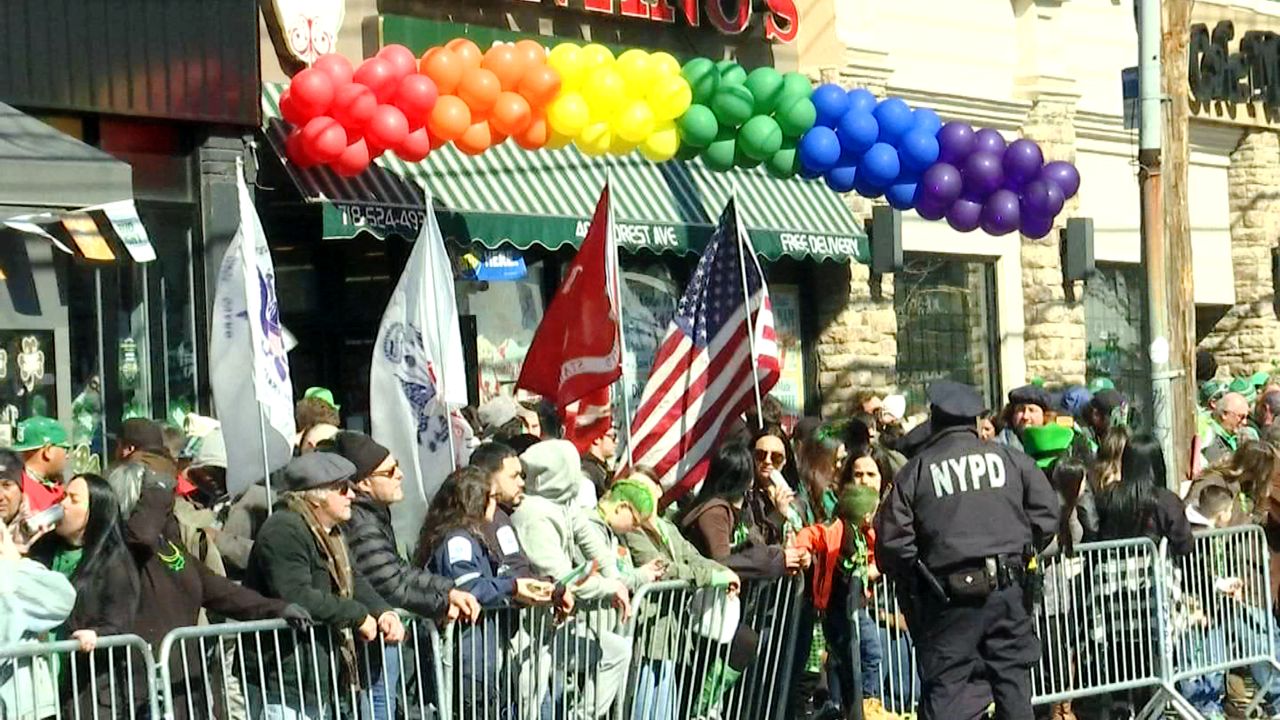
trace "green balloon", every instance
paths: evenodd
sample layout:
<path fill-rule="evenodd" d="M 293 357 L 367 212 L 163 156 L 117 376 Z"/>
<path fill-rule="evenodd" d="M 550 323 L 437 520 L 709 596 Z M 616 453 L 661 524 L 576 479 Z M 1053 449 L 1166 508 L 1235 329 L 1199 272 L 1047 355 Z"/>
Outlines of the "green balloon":
<path fill-rule="evenodd" d="M 755 100 L 754 114 L 759 115 L 766 115 L 772 113 L 778 100 L 782 96 L 783 86 L 783 77 L 774 68 L 766 66 L 755 69 L 749 73 L 744 83 L 745 87 L 751 91 Z"/>
<path fill-rule="evenodd" d="M 808 78 L 801 73 L 792 71 L 784 74 L 782 78 L 783 86 L 782 95 L 801 94 L 807 97 L 812 94 L 813 88 L 812 84 Z"/>
<path fill-rule="evenodd" d="M 704 149 L 683 142 L 676 151 L 675 159 L 684 162 L 690 161 L 697 157 Z"/>
<path fill-rule="evenodd" d="M 783 138 L 783 134 L 776 120 L 766 115 L 758 115 L 749 119 L 740 129 L 738 135 L 738 141 L 739 149 L 747 156 L 757 161 L 763 161 L 769 158 L 780 149 Z"/>
<path fill-rule="evenodd" d="M 796 144 L 794 140 L 785 140 L 781 148 L 770 157 L 765 163 L 766 170 L 771 176 L 782 179 L 792 178 L 799 169 L 798 155 L 796 149 Z"/>
<path fill-rule="evenodd" d="M 703 151 L 702 156 L 703 160 L 710 169 L 718 171 L 727 171 L 733 168 L 736 154 L 736 141 L 732 138 L 715 141 Z"/>
<path fill-rule="evenodd" d="M 704 105 L 708 104 L 720 85 L 720 73 L 715 63 L 709 59 L 700 57 L 691 60 L 682 67 L 682 75 L 689 84 L 692 91 L 693 102 Z"/>
<path fill-rule="evenodd" d="M 747 77 L 746 71 L 737 63 L 731 60 L 723 60 L 714 64 L 719 73 L 721 85 L 742 85 L 745 81 Z"/>
<path fill-rule="evenodd" d="M 754 98 L 750 90 L 742 85 L 721 86 L 711 101 L 711 108 L 719 122 L 723 126 L 737 128 L 752 117 L 754 106 Z"/>
<path fill-rule="evenodd" d="M 775 109 L 774 115 L 782 131 L 787 137 L 798 138 L 814 126 L 816 119 L 816 109 L 809 97 L 789 94 L 785 94 L 779 101 Z"/>
<path fill-rule="evenodd" d="M 754 168 L 760 165 L 762 161 L 747 154 L 744 150 L 743 144 L 740 139 L 736 146 L 735 151 L 734 166 L 749 169 Z"/>
<path fill-rule="evenodd" d="M 682 145 L 687 145 L 696 148 L 704 148 L 715 140 L 720 126 L 715 113 L 705 105 L 695 104 L 690 106 L 684 114 L 678 121 L 678 130 Z"/>

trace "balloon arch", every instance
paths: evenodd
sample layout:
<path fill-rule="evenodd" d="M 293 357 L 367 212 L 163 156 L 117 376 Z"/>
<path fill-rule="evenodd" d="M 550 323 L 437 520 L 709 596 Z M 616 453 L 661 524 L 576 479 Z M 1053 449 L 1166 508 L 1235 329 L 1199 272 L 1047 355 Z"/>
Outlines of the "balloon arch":
<path fill-rule="evenodd" d="M 510 139 L 525 150 L 554 149 L 572 144 L 588 156 L 637 152 L 653 162 L 699 158 L 716 171 L 762 166 L 774 177 L 822 178 L 832 190 L 885 199 L 892 206 L 967 232 L 980 228 L 995 236 L 1019 231 L 1035 239 L 1049 234 L 1066 201 L 1079 190 L 1080 176 L 1072 163 L 1045 162 L 1040 146 L 1026 138 L 1007 143 L 996 129 L 975 129 L 962 122 L 944 123 L 932 109 L 915 108 L 895 96 L 881 100 L 865 89 L 846 90 L 832 83 L 813 87 L 805 75 L 762 67 L 748 72 L 734 61 L 694 58 L 682 65 L 669 53 L 629 49 L 617 55 L 601 44 L 560 43 L 548 52 L 537 40 L 495 44 L 484 53 L 470 39 L 458 38 L 418 56 L 402 45 L 390 45 L 356 67 L 339 54 L 325 55 L 294 77 L 280 99 L 281 116 L 292 126 L 287 145 L 289 159 L 300 166 L 325 165 L 344 177 L 359 175 L 381 154 L 390 150 L 407 162 L 417 162 L 447 143 L 472 156 Z"/>

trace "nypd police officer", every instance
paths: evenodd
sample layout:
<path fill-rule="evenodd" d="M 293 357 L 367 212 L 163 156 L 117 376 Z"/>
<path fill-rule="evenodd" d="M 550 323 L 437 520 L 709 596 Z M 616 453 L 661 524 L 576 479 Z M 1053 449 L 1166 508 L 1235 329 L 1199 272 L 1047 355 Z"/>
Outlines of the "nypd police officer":
<path fill-rule="evenodd" d="M 970 720 L 983 711 L 986 702 L 973 703 L 975 683 L 989 683 L 999 720 L 1032 720 L 1030 669 L 1040 655 L 1023 589 L 1030 552 L 1043 550 L 1058 525 L 1059 503 L 1045 476 L 1028 456 L 1015 449 L 978 439 L 975 420 L 984 410 L 983 400 L 971 386 L 940 380 L 927 390 L 931 408 L 928 435 L 911 461 L 898 472 L 876 518 L 876 555 L 878 566 L 904 589 L 909 628 L 916 645 L 922 683 L 921 720 Z"/>

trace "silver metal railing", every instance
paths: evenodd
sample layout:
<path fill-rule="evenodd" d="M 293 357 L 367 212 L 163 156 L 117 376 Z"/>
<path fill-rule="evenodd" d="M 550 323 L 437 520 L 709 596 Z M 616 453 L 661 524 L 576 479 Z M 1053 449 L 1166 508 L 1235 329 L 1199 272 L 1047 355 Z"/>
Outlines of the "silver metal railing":
<path fill-rule="evenodd" d="M 94 651 L 89 653 L 79 652 L 79 641 L 27 642 L 0 647 L 0 717 L 4 720 L 42 720 L 46 718 L 75 718 L 112 720 L 157 717 L 157 694 L 154 687 L 155 665 L 150 647 L 135 634 L 100 637 Z"/>

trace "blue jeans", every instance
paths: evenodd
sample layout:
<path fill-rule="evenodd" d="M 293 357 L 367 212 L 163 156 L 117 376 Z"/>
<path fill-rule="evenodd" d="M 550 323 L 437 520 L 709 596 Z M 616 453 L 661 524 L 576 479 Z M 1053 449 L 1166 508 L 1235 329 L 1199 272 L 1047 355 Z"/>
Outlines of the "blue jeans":
<path fill-rule="evenodd" d="M 881 683 L 881 668 L 883 657 L 880 641 L 880 629 L 864 607 L 857 612 L 856 619 L 858 624 L 861 679 L 864 698 L 880 698 L 882 694 Z"/>
<path fill-rule="evenodd" d="M 634 720 L 674 720 L 675 714 L 674 701 L 675 663 L 671 661 L 655 660 L 646 660 L 640 666 L 635 686 L 635 696 L 630 717 Z"/>
<path fill-rule="evenodd" d="M 373 676 L 369 681 L 369 687 L 359 692 L 360 716 L 361 720 L 393 720 L 395 716 L 399 687 L 399 679 L 401 670 L 400 655 L 396 646 L 387 646 L 383 654 L 381 665 L 369 668 Z M 376 646 L 371 644 L 367 650 L 376 653 Z"/>

